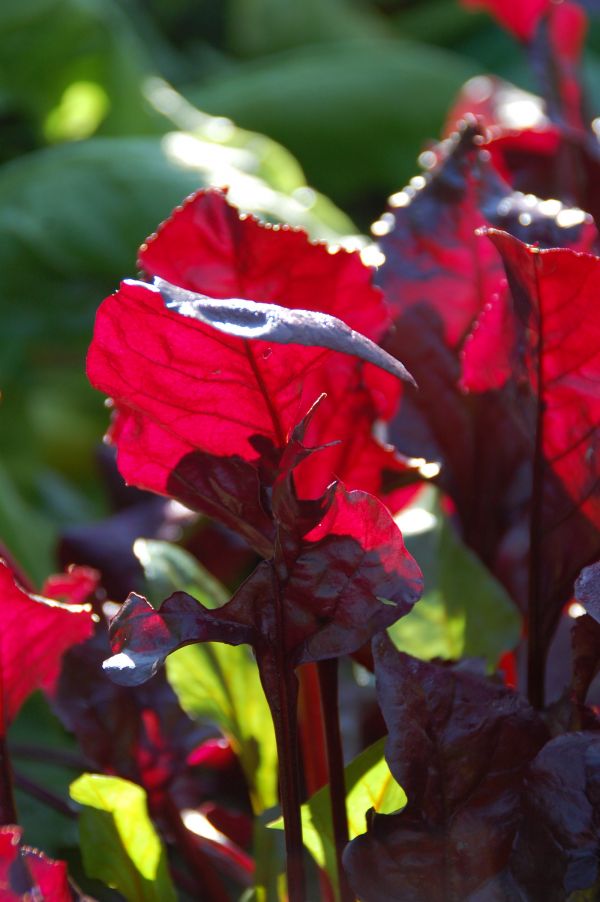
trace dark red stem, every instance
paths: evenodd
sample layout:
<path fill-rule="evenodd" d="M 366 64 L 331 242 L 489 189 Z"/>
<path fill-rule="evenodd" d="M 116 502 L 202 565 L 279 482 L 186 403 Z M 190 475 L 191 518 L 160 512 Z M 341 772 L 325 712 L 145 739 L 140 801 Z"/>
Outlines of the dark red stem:
<path fill-rule="evenodd" d="M 545 663 L 546 649 L 545 637 L 542 632 L 543 601 L 542 596 L 542 540 L 543 518 L 542 514 L 544 483 L 543 431 L 545 410 L 544 387 L 542 364 L 543 344 L 543 318 L 539 314 L 538 321 L 537 371 L 536 389 L 537 399 L 535 444 L 533 463 L 533 482 L 530 521 L 529 582 L 527 622 L 528 654 L 527 670 L 528 674 L 527 690 L 530 703 L 535 709 L 543 709 L 545 700 Z"/>
<path fill-rule="evenodd" d="M 282 586 L 287 576 L 285 560 L 282 550 L 278 547 L 272 566 L 272 617 L 269 630 L 269 639 L 261 646 L 255 649 L 262 685 L 272 716 L 277 747 L 280 802 L 284 821 L 288 902 L 305 902 L 306 896 L 301 815 L 300 770 L 301 765 L 299 743 L 298 718 L 298 682 L 286 648 L 285 608 L 283 601 Z"/>
<path fill-rule="evenodd" d="M 13 774 L 7 747 L 5 736 L 0 736 L 0 826 L 17 824 L 18 822 L 13 790 Z"/>
<path fill-rule="evenodd" d="M 324 724 L 322 715 L 321 694 L 317 664 L 309 663 L 298 668 L 299 690 L 299 722 L 304 776 L 307 795 L 310 797 L 329 782 L 329 775 Z M 330 879 L 326 871 L 319 868 L 319 882 L 321 902 L 333 902 L 334 896 Z"/>
<path fill-rule="evenodd" d="M 332 659 L 319 662 L 318 669 L 321 699 L 322 717 L 325 730 L 331 804 L 331 810 L 341 902 L 354 902 L 355 897 L 348 883 L 342 864 L 343 851 L 349 840 L 346 801 L 346 788 L 345 784 L 343 750 L 339 721 L 338 688 L 338 659 Z"/>

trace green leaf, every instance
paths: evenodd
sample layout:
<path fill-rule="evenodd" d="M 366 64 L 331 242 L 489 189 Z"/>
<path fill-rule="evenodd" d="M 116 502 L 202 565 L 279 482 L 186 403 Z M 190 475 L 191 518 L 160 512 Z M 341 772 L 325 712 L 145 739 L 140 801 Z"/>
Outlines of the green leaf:
<path fill-rule="evenodd" d="M 502 653 L 515 647 L 519 641 L 521 625 L 520 615 L 505 589 L 492 575 L 471 550 L 462 543 L 452 525 L 440 510 L 434 489 L 421 494 L 415 506 L 400 514 L 397 520 L 403 533 L 407 547 L 420 563 L 425 576 L 425 591 L 423 597 L 408 615 L 387 630 L 395 645 L 402 651 L 426 660 L 438 657 L 447 660 L 458 660 L 465 657 L 484 657 L 489 672 L 494 670 Z M 412 534 L 411 524 L 425 524 Z"/>
<path fill-rule="evenodd" d="M 69 795 L 69 786 L 77 772 L 69 760 L 69 756 L 78 757 L 76 744 L 72 736 L 64 730 L 58 719 L 53 713 L 45 696 L 41 691 L 36 691 L 26 701 L 9 729 L 9 752 L 11 761 L 17 772 L 67 803 Z M 69 817 L 35 798 L 17 787 L 15 793 L 19 822 L 24 827 L 26 843 L 40 849 L 53 858 L 64 857 L 66 848 L 77 849 L 78 841 L 76 822 Z"/>
<path fill-rule="evenodd" d="M 167 661 L 167 676 L 185 711 L 193 718 L 212 720 L 228 738 L 239 758 L 246 777 L 254 810 L 257 814 L 277 803 L 277 753 L 270 712 L 262 689 L 256 663 L 247 646 L 234 647 L 217 643 L 204 643 L 186 647 L 171 655 Z M 218 607 L 229 598 L 228 591 L 188 553 L 174 545 L 166 542 L 139 540 L 135 542 L 134 550 L 143 568 L 150 599 L 156 604 L 175 591 L 184 590 L 210 608 Z"/>
<path fill-rule="evenodd" d="M 165 849 L 148 815 L 145 791 L 139 786 L 121 778 L 94 774 L 84 774 L 71 784 L 70 793 L 73 800 L 84 806 L 79 822 L 81 845 L 85 870 L 88 876 L 98 878 L 121 893 L 130 902 L 175 902 L 176 896 L 168 869 Z"/>
<path fill-rule="evenodd" d="M 270 713 L 259 678 L 257 665 L 249 649 L 245 646 L 234 647 L 215 643 L 204 643 L 200 645 L 190 645 L 172 654 L 167 660 L 167 676 L 183 708 L 190 717 L 213 720 L 227 737 L 239 758 L 247 780 L 254 811 L 258 813 L 277 803 L 277 757 L 275 740 Z"/>
<path fill-rule="evenodd" d="M 78 139 L 92 134 L 101 124 L 108 133 L 140 133 L 144 131 L 158 132 L 160 120 L 143 101 L 142 80 L 151 70 L 151 60 L 127 15 L 114 0 L 3 0 L 0 8 L 0 86 L 12 108 L 26 115 L 34 121 L 38 136 L 53 140 Z M 79 110 L 74 118 L 73 99 L 79 100 Z"/>
<path fill-rule="evenodd" d="M 349 838 L 352 839 L 366 831 L 365 815 L 373 808 L 377 813 L 390 814 L 406 806 L 406 795 L 392 775 L 384 758 L 385 737 L 367 748 L 345 767 L 346 803 L 348 818 Z M 326 870 L 334 886 L 337 899 L 339 895 L 334 839 L 331 818 L 330 786 L 325 786 L 311 797 L 301 808 L 304 844 L 320 867 Z M 269 824 L 272 828 L 283 829 L 283 818 Z"/>
<path fill-rule="evenodd" d="M 48 575 L 53 570 L 55 535 L 50 522 L 30 506 L 22 497 L 4 466 L 0 464 L 0 537 L 15 559 L 35 584 L 41 585 Z M 35 534 L 35 543 L 31 542 L 31 534 Z"/>
<path fill-rule="evenodd" d="M 300 45 L 330 39 L 362 38 L 366 35 L 380 36 L 385 33 L 385 20 L 363 5 L 364 9 L 350 0 L 305 0 L 301 3 L 291 3 L 287 0 L 231 0 L 227 5 L 227 19 L 229 40 L 236 54 L 244 56 L 256 56 Z"/>
<path fill-rule="evenodd" d="M 134 543 L 133 550 L 144 571 L 148 600 L 156 607 L 166 598 L 175 591 L 184 591 L 193 596 L 207 608 L 218 608 L 230 598 L 227 589 L 204 568 L 195 557 L 184 549 L 170 542 L 139 538 Z"/>
<path fill-rule="evenodd" d="M 301 161 L 309 181 L 339 201 L 347 202 L 370 192 L 388 193 L 399 188 L 414 173 L 414 162 L 428 136 L 433 139 L 442 129 L 449 105 L 464 81 L 478 73 L 472 62 L 452 52 L 412 41 L 376 39 L 330 41 L 302 46 L 246 63 L 201 84 L 188 86 L 183 93 L 208 113 L 231 117 L 239 126 L 270 135 L 294 153 Z"/>

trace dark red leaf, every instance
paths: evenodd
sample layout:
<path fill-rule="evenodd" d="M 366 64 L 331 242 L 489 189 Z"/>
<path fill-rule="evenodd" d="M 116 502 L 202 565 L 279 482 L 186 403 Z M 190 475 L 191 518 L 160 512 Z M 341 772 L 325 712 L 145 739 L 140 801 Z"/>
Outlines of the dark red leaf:
<path fill-rule="evenodd" d="M 575 619 L 571 632 L 573 659 L 572 690 L 574 702 L 583 706 L 592 682 L 600 670 L 600 562 L 583 569 L 575 584 L 575 598 L 587 613 Z"/>
<path fill-rule="evenodd" d="M 53 707 L 66 728 L 74 733 L 90 768 L 104 773 L 115 774 L 142 785 L 148 794 L 150 810 L 160 817 L 164 816 L 165 793 L 174 791 L 181 795 L 182 807 L 193 807 L 203 801 L 204 783 L 199 771 L 192 781 L 186 767 L 187 757 L 209 733 L 206 726 L 194 724 L 182 710 L 164 675 L 160 675 L 147 686 L 134 689 L 125 689 L 114 684 L 102 671 L 102 662 L 110 652 L 106 626 L 104 621 L 98 625 L 92 638 L 68 651 L 64 658 L 56 692 L 52 700 Z"/>
<path fill-rule="evenodd" d="M 493 320 L 500 319 L 506 328 L 498 329 L 495 322 L 490 326 L 487 311 L 465 348 L 463 380 L 467 386 L 481 390 L 498 384 L 498 373 L 511 374 L 515 401 L 515 411 L 522 434 L 528 434 L 534 469 L 534 491 L 531 503 L 532 532 L 535 544 L 531 551 L 533 600 L 539 607 L 538 627 L 546 649 L 564 603 L 571 597 L 573 582 L 580 569 L 599 555 L 600 541 L 600 313 L 596 299 L 600 284 L 600 258 L 563 249 L 542 250 L 526 245 L 507 234 L 490 229 L 489 235 L 503 257 L 512 293 L 495 299 L 503 313 L 489 312 Z"/>
<path fill-rule="evenodd" d="M 0 599 L 2 626 L 0 637 L 0 671 L 2 712 L 0 730 L 3 734 L 25 700 L 31 692 L 40 687 L 51 688 L 58 677 L 62 655 L 71 646 L 84 640 L 91 635 L 93 628 L 90 605 L 65 604 L 30 594 L 19 587 L 7 565 L 0 560 Z"/>
<path fill-rule="evenodd" d="M 523 587 L 528 538 L 526 508 L 531 490 L 531 449 L 527 436 L 515 427 L 515 394 L 501 388 L 510 371 L 510 360 L 496 361 L 493 370 L 484 359 L 488 376 L 485 395 L 466 396 L 459 386 L 462 347 L 474 323 L 503 326 L 502 308 L 496 299 L 505 297 L 506 281 L 498 256 L 481 247 L 474 231 L 484 223 L 493 223 L 541 244 L 574 243 L 578 249 L 588 249 L 597 232 L 581 211 L 568 211 L 557 203 L 547 204 L 513 192 L 499 177 L 477 144 L 477 129 L 471 124 L 451 140 L 420 188 L 411 187 L 391 198 L 390 207 L 375 231 L 380 232 L 380 246 L 386 258 L 377 276 L 392 304 L 395 320 L 384 346 L 405 361 L 417 379 L 420 391 L 405 394 L 390 430 L 390 439 L 405 453 L 441 463 L 439 483 L 455 502 L 464 539 L 504 582 L 515 599 L 524 605 Z"/>
<path fill-rule="evenodd" d="M 588 614 L 600 624 L 600 561 L 583 569 L 576 582 L 575 587 L 575 596 L 577 600 L 585 609 Z"/>
<path fill-rule="evenodd" d="M 284 645 L 285 656 L 292 666 L 349 653 L 409 611 L 423 590 L 420 570 L 405 548 L 400 532 L 386 507 L 375 497 L 360 491 L 349 492 L 338 482 L 320 499 L 309 501 L 298 499 L 292 473 L 311 455 L 322 453 L 322 449 L 306 447 L 303 443 L 315 411 L 315 406 L 294 430 L 283 454 L 273 489 L 274 558 L 261 563 L 228 603 L 217 610 L 206 610 L 199 602 L 184 593 L 175 593 L 155 611 L 146 600 L 132 593 L 110 625 L 113 656 L 105 665 L 115 681 L 132 686 L 149 679 L 171 651 L 193 642 L 220 641 L 232 644 L 248 643 L 259 649 Z M 285 615 L 276 614 L 280 604 Z"/>
<path fill-rule="evenodd" d="M 38 898 L 55 902 L 70 902 L 79 897 L 72 890 L 69 884 L 66 864 L 62 861 L 52 860 L 37 850 L 30 847 L 21 845 L 22 829 L 17 826 L 0 827 L 0 897 L 3 902 L 26 902 Z"/>
<path fill-rule="evenodd" d="M 466 83 L 449 115 L 447 131 L 451 134 L 467 115 L 475 116 L 485 134 L 486 141 L 482 146 L 487 150 L 496 169 L 513 189 L 542 198 L 556 199 L 569 206 L 576 205 L 592 214 L 597 224 L 600 220 L 600 146 L 597 135 L 589 129 L 577 74 L 576 62 L 569 53 L 559 58 L 548 52 L 548 43 L 542 34 L 542 59 L 535 64 L 547 71 L 545 77 L 550 95 L 545 102 L 540 98 L 496 77 L 479 76 Z M 582 14 L 572 3 L 552 4 L 552 30 L 557 37 L 568 36 L 569 30 L 562 28 L 560 18 L 564 15 L 575 17 L 574 30 Z M 563 245 L 568 242 L 558 241 L 555 245 Z"/>
<path fill-rule="evenodd" d="M 111 637 L 114 656 L 104 664 L 113 679 L 125 685 L 137 685 L 152 676 L 170 652 L 191 642 L 219 641 L 231 644 L 271 645 L 276 641 L 273 595 L 282 591 L 285 613 L 285 652 L 293 666 L 353 652 L 378 631 L 408 612 L 419 596 L 422 588 L 420 570 L 404 548 L 400 533 L 386 508 L 374 497 L 358 491 L 348 493 L 339 485 L 332 503 L 321 524 L 306 536 L 299 549 L 277 561 L 261 563 L 226 605 L 216 610 L 206 610 L 199 602 L 184 593 L 175 593 L 156 610 L 142 597 L 132 594 L 111 623 Z"/>
<path fill-rule="evenodd" d="M 527 898 L 561 902 L 577 892 L 592 889 L 597 894 L 600 881 L 600 861 L 598 855 L 600 844 L 600 735 L 583 732 L 559 736 L 546 745 L 531 764 L 526 776 L 522 801 L 522 819 L 510 862 L 509 873 L 514 883 Z"/>
<path fill-rule="evenodd" d="M 343 859 L 354 890 L 365 902 L 392 900 L 408 902 L 460 902 L 507 863 L 519 819 L 519 800 L 525 768 L 547 739 L 547 729 L 521 696 L 476 674 L 420 661 L 398 652 L 386 637 L 378 637 L 373 642 L 378 696 L 389 731 L 385 754 L 392 773 L 407 793 L 408 805 L 399 815 L 370 815 L 368 832 L 352 841 Z"/>
<path fill-rule="evenodd" d="M 571 685 L 573 701 L 577 705 L 583 705 L 585 701 L 592 682 L 600 670 L 600 624 L 587 614 L 575 619 L 571 632 L 572 656 L 572 678 Z"/>

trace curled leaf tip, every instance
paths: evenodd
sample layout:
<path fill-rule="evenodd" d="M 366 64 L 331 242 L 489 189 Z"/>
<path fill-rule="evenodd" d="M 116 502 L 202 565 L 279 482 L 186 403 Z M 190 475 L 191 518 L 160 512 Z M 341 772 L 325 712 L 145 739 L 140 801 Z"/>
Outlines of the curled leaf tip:
<path fill-rule="evenodd" d="M 324 348 L 357 357 L 375 365 L 395 376 L 416 386 L 415 380 L 402 363 L 384 351 L 381 347 L 334 316 L 318 311 L 284 307 L 274 303 L 266 303 L 238 298 L 215 299 L 199 293 L 180 288 L 159 277 L 154 277 L 154 286 L 160 293 L 167 308 L 187 317 L 195 319 L 224 333 L 244 339 L 264 340 L 284 345 L 291 344 Z"/>

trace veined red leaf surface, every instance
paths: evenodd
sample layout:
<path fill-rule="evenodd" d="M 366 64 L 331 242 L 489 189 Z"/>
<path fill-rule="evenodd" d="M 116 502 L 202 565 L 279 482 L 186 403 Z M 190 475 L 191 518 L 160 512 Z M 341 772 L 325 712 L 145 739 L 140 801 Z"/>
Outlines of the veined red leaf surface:
<path fill-rule="evenodd" d="M 7 565 L 0 560 L 0 603 L 2 614 L 2 631 L 0 637 L 0 671 L 2 700 L 2 718 L 0 729 L 2 735 L 29 694 L 42 686 L 49 688 L 54 684 L 59 672 L 62 655 L 71 646 L 88 638 L 92 634 L 93 626 L 90 606 L 67 604 L 33 595 L 20 588 Z"/>
<path fill-rule="evenodd" d="M 582 568 L 600 554 L 600 310 L 597 301 L 600 284 L 600 258 L 566 249 L 541 250 L 525 244 L 505 233 L 490 229 L 488 234 L 503 257 L 512 294 L 497 299 L 495 303 L 507 305 L 501 317 L 506 329 L 487 328 L 485 315 L 465 348 L 463 380 L 467 386 L 481 390 L 501 372 L 511 370 L 515 412 L 521 432 L 528 435 L 533 469 L 533 489 L 531 501 L 530 600 L 542 648 L 546 650 L 562 607 L 572 594 L 573 581 Z"/>
<path fill-rule="evenodd" d="M 392 412 L 399 390 L 396 378 L 350 356 L 318 346 L 282 346 L 275 341 L 257 340 L 226 333 L 167 307 L 160 293 L 143 283 L 126 283 L 99 308 L 87 372 L 93 384 L 113 398 L 117 414 L 111 434 L 118 449 L 119 468 L 129 482 L 165 494 L 172 494 L 240 529 L 244 520 L 258 533 L 265 533 L 256 489 L 243 514 L 234 509 L 233 498 L 220 495 L 211 475 L 196 492 L 193 454 L 209 455 L 211 460 L 233 458 L 230 483 L 256 482 L 247 471 L 261 459 L 272 466 L 300 416 L 324 390 L 329 394 L 321 416 L 313 422 L 311 440 L 316 445 L 338 440 L 342 446 L 305 469 L 306 492 L 318 497 L 334 474 L 354 488 L 369 472 L 367 490 L 381 490 L 382 468 L 404 469 L 403 461 L 377 443 L 371 432 L 375 420 Z M 303 232 L 266 226 L 230 207 L 222 192 L 209 190 L 190 197 L 141 249 L 139 262 L 145 272 L 184 289 L 217 299 L 235 298 L 336 317 L 366 338 L 378 339 L 390 320 L 382 295 L 371 283 L 371 273 L 354 252 L 331 252 L 323 245 L 311 244 Z M 266 544 L 255 535 L 248 537 L 262 554 Z M 379 471 L 370 468 L 374 460 L 380 463 Z M 201 458 L 205 473 L 209 458 Z"/>
<path fill-rule="evenodd" d="M 530 491 L 529 446 L 523 433 L 514 427 L 514 398 L 502 387 L 508 362 L 503 369 L 487 367 L 489 378 L 486 394 L 466 396 L 459 386 L 462 348 L 474 324 L 491 304 L 494 315 L 494 299 L 503 297 L 507 289 L 500 258 L 492 247 L 482 249 L 475 231 L 484 223 L 497 225 L 525 239 L 551 245 L 567 243 L 588 250 L 596 236 L 595 227 L 582 211 L 572 211 L 555 202 L 549 204 L 513 191 L 497 174 L 485 152 L 480 150 L 478 128 L 472 123 L 431 154 L 433 169 L 415 184 L 391 197 L 388 210 L 374 228 L 385 258 L 377 277 L 392 305 L 394 324 L 383 345 L 404 360 L 419 383 L 419 393 L 405 393 L 389 431 L 390 438 L 404 453 L 440 462 L 439 483 L 455 502 L 465 540 L 506 584 L 516 601 L 524 602 L 520 575 L 526 547 L 522 540 L 524 510 Z"/>
<path fill-rule="evenodd" d="M 351 842 L 343 858 L 355 893 L 366 902 L 462 902 L 479 886 L 506 866 L 520 818 L 520 799 L 526 767 L 549 737 L 544 723 L 520 695 L 477 674 L 420 661 L 398 652 L 387 637 L 377 637 L 373 643 L 378 698 L 389 732 L 386 750 L 387 765 L 408 796 L 408 806 L 399 814 L 369 816 L 367 832 Z"/>

